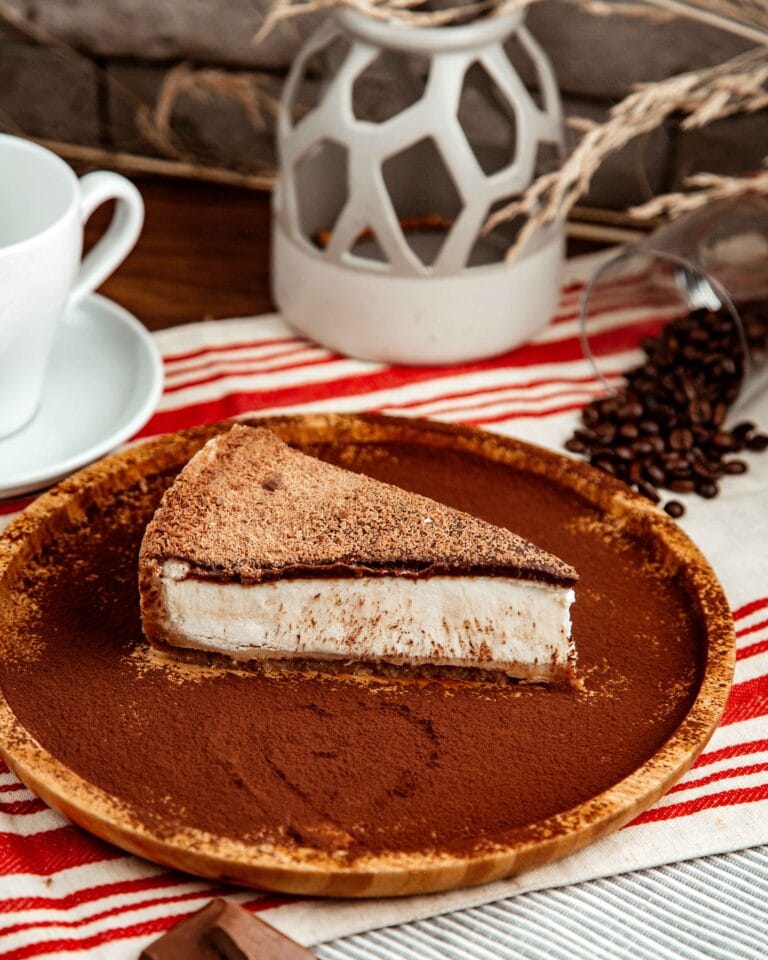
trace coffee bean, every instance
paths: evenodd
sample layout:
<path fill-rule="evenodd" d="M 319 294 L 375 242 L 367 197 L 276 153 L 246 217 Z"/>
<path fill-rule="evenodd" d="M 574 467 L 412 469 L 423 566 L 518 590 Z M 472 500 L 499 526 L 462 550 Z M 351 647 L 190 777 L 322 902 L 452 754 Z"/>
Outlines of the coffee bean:
<path fill-rule="evenodd" d="M 762 434 L 756 434 L 747 439 L 747 447 L 750 451 L 757 452 L 764 452 L 768 447 L 768 435 Z"/>
<path fill-rule="evenodd" d="M 723 429 L 730 408 L 739 394 L 744 372 L 744 359 L 733 319 L 722 311 L 701 308 L 669 322 L 659 336 L 642 338 L 645 361 L 625 373 L 626 385 L 614 394 L 592 402 L 582 412 L 582 425 L 569 440 L 567 448 L 588 458 L 592 464 L 631 484 L 645 496 L 663 486 L 681 493 L 695 492 L 706 498 L 717 496 L 719 477 L 746 472 L 746 462 L 726 456 L 747 448 L 756 452 L 768 450 L 768 436 L 756 433 L 755 424 L 744 420 L 731 431 Z M 754 301 L 739 306 L 752 355 L 768 354 L 768 302 Z M 682 515 L 683 506 L 672 500 L 667 505 L 677 517 Z"/>
<path fill-rule="evenodd" d="M 616 435 L 616 427 L 609 423 L 601 423 L 595 427 L 593 431 L 597 439 L 603 444 L 610 444 L 614 439 Z"/>
<path fill-rule="evenodd" d="M 617 412 L 619 417 L 623 420 L 636 420 L 642 416 L 644 412 L 643 406 L 639 403 L 635 401 L 624 404 L 620 406 Z"/>
<path fill-rule="evenodd" d="M 611 462 L 615 460 L 615 451 L 611 447 L 600 445 L 595 445 L 591 447 L 590 455 L 592 459 L 603 459 L 611 461 Z"/>
<path fill-rule="evenodd" d="M 659 503 L 661 499 L 655 487 L 651 483 L 641 480 L 637 482 L 638 492 L 655 504 Z"/>
<path fill-rule="evenodd" d="M 698 392 L 695 382 L 689 377 L 684 377 L 682 384 L 682 391 L 686 399 L 692 402 L 696 401 Z"/>
<path fill-rule="evenodd" d="M 733 438 L 730 433 L 722 431 L 718 431 L 712 438 L 711 442 L 712 446 L 720 450 L 727 451 L 731 450 L 733 447 Z"/>
<path fill-rule="evenodd" d="M 676 429 L 671 432 L 669 437 L 670 445 L 674 450 L 690 450 L 693 445 L 694 438 L 692 432 L 687 429 Z"/>
<path fill-rule="evenodd" d="M 674 479 L 668 485 L 670 490 L 677 493 L 689 493 L 694 492 L 695 486 L 694 481 L 689 479 Z"/>
<path fill-rule="evenodd" d="M 755 433 L 755 425 L 749 420 L 742 420 L 741 423 L 737 423 L 735 427 L 731 431 L 731 435 L 738 440 L 747 440 L 750 434 Z"/>
<path fill-rule="evenodd" d="M 600 416 L 597 410 L 590 405 L 590 406 L 585 407 L 582 413 L 582 420 L 587 427 L 593 427 L 599 422 Z"/>
<path fill-rule="evenodd" d="M 636 440 L 639 435 L 638 427 L 633 423 L 627 422 L 622 424 L 619 430 L 619 434 L 622 438 L 630 440 Z"/>
<path fill-rule="evenodd" d="M 707 460 L 696 459 L 692 463 L 692 472 L 700 478 L 707 479 L 711 479 L 715 476 L 715 472 Z"/>
<path fill-rule="evenodd" d="M 676 519 L 682 517 L 685 512 L 685 507 L 679 501 L 671 500 L 666 503 L 663 508 L 669 516 Z"/>
<path fill-rule="evenodd" d="M 616 468 L 611 461 L 603 459 L 592 460 L 592 465 L 609 474 L 615 476 L 616 474 Z"/>
<path fill-rule="evenodd" d="M 689 407 L 689 413 L 692 423 L 697 424 L 706 423 L 710 421 L 712 417 L 712 408 L 710 403 L 706 400 L 693 400 Z"/>
<path fill-rule="evenodd" d="M 646 456 L 652 454 L 654 451 L 653 445 L 647 440 L 643 439 L 638 439 L 632 445 L 632 450 L 640 456 Z"/>
<path fill-rule="evenodd" d="M 655 436 L 660 432 L 659 425 L 655 421 L 646 419 L 640 421 L 638 425 L 640 432 L 649 436 Z"/>
<path fill-rule="evenodd" d="M 587 448 L 583 441 L 575 437 L 573 437 L 565 442 L 565 448 L 571 452 L 579 454 L 584 452 Z"/>

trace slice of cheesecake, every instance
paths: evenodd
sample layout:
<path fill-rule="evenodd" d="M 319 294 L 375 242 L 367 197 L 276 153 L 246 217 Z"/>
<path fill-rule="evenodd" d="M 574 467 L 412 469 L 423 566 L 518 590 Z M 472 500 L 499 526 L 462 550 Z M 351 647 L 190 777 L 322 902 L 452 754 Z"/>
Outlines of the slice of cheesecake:
<path fill-rule="evenodd" d="M 465 668 L 502 673 L 525 681 L 574 681 L 575 652 L 570 635 L 570 611 L 577 574 L 569 565 L 511 532 L 421 496 L 316 459 L 292 449 L 267 429 L 238 425 L 208 442 L 190 461 L 167 492 L 146 531 L 140 552 L 139 573 L 143 629 L 151 644 L 168 652 L 184 648 L 244 661 L 268 659 L 394 665 L 410 668 Z"/>

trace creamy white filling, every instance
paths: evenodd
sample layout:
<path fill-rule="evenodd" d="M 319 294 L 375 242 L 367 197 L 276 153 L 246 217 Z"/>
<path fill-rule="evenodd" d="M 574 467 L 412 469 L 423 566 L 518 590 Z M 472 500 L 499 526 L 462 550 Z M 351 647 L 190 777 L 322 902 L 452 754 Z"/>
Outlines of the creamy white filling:
<path fill-rule="evenodd" d="M 353 578 L 285 579 L 250 585 L 186 579 L 186 565 L 169 560 L 163 568 L 162 585 L 169 630 L 176 642 L 197 649 L 222 653 L 237 659 L 294 657 L 328 659 L 377 660 L 400 663 L 474 667 L 489 670 L 508 670 L 520 665 L 530 666 L 532 675 L 545 677 L 567 664 L 570 648 L 570 606 L 574 599 L 573 589 L 500 577 L 480 576 L 413 579 L 392 576 Z"/>

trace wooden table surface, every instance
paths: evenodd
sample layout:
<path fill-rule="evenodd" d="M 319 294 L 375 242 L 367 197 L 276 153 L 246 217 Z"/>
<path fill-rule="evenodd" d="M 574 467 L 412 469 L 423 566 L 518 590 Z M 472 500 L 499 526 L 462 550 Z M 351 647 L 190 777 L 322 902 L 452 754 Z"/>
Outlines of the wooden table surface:
<path fill-rule="evenodd" d="M 134 313 L 149 329 L 153 330 L 198 320 L 264 313 L 273 309 L 269 286 L 270 195 L 241 188 L 174 179 L 142 177 L 134 181 L 142 193 L 146 207 L 145 226 L 136 247 L 119 269 L 101 288 L 102 292 Z M 111 205 L 106 205 L 92 217 L 86 232 L 87 244 L 102 232 L 111 212 Z"/>
<path fill-rule="evenodd" d="M 133 312 L 151 330 L 207 319 L 259 314 L 275 309 L 270 293 L 270 194 L 243 188 L 159 177 L 134 177 L 146 204 L 145 226 L 136 247 L 119 269 L 103 286 L 100 291 Z M 86 247 L 102 233 L 111 213 L 111 205 L 105 205 L 91 218 L 86 233 Z M 569 255 L 597 249 L 597 245 L 582 241 L 569 241 Z"/>

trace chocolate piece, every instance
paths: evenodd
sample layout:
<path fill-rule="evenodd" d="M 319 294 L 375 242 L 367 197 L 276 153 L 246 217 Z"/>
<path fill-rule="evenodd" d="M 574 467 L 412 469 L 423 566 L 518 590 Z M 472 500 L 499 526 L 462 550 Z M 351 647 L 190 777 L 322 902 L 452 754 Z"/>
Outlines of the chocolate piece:
<path fill-rule="evenodd" d="M 139 960 L 307 960 L 315 955 L 238 905 L 216 898 L 199 911 L 182 921 L 143 951 Z"/>
<path fill-rule="evenodd" d="M 226 902 L 216 898 L 200 910 L 183 920 L 142 951 L 139 960 L 222 960 L 222 954 L 206 937 L 227 906 Z"/>
<path fill-rule="evenodd" d="M 264 489 L 274 492 L 282 487 L 282 482 L 279 475 L 272 473 L 263 480 L 263 484 Z"/>
<path fill-rule="evenodd" d="M 225 960 L 308 960 L 316 955 L 239 906 L 226 902 L 208 937 Z"/>

